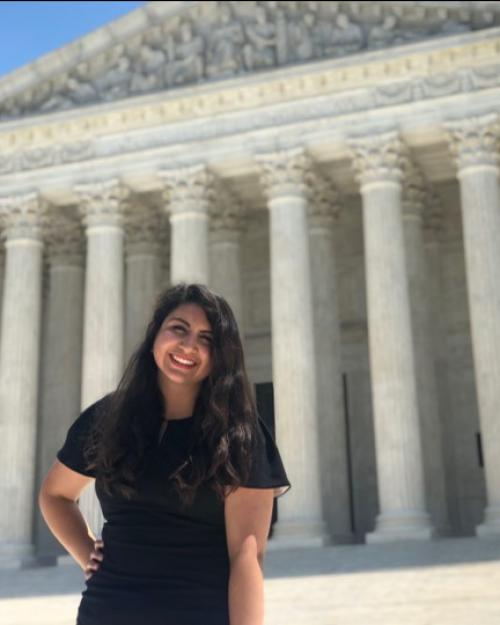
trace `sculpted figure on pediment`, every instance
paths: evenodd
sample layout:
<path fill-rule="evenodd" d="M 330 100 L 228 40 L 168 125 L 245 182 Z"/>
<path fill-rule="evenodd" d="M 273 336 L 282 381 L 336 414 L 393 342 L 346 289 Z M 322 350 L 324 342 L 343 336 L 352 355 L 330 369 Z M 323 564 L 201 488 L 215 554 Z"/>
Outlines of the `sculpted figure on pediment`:
<path fill-rule="evenodd" d="M 350 19 L 345 13 L 339 13 L 335 19 L 335 24 L 331 31 L 330 48 L 328 52 L 335 55 L 342 54 L 347 54 L 359 51 L 363 46 L 363 32 L 361 27 Z"/>
<path fill-rule="evenodd" d="M 121 97 L 125 97 L 128 93 L 131 76 L 131 62 L 129 57 L 123 55 L 119 57 L 115 63 L 100 76 L 95 79 L 94 83 L 101 96 L 105 100 L 110 100 Z"/>
<path fill-rule="evenodd" d="M 70 75 L 67 80 L 65 90 L 70 100 L 77 104 L 83 104 L 95 101 L 97 97 L 97 89 L 88 81 L 84 80 L 80 80 L 75 77 Z"/>
<path fill-rule="evenodd" d="M 143 44 L 137 51 L 132 61 L 133 71 L 130 83 L 130 89 L 133 93 L 149 91 L 162 86 L 164 69 L 167 60 L 167 56 L 164 51 L 148 44 Z"/>
<path fill-rule="evenodd" d="M 291 16 L 287 23 L 288 55 L 288 62 L 293 61 L 306 61 L 314 57 L 316 51 L 313 36 L 316 21 L 315 14 L 308 12 L 305 14 L 299 14 Z"/>
<path fill-rule="evenodd" d="M 241 22 L 233 16 L 230 6 L 224 3 L 220 5 L 218 13 L 218 19 L 211 29 L 208 37 L 207 64 L 207 75 L 210 77 L 227 77 L 236 74 L 243 66 L 241 55 L 241 51 L 244 40 L 244 34 Z"/>
<path fill-rule="evenodd" d="M 396 15 L 387 15 L 381 24 L 375 24 L 368 30 L 367 39 L 367 46 L 370 48 L 381 48 L 396 43 L 399 35 L 396 29 L 398 21 Z"/>
<path fill-rule="evenodd" d="M 276 25 L 269 19 L 264 7 L 259 5 L 255 10 L 255 19 L 245 24 L 244 28 L 247 41 L 243 49 L 243 54 L 246 68 L 251 71 L 256 68 L 274 66 L 276 62 L 277 32 Z"/>
<path fill-rule="evenodd" d="M 195 82 L 200 80 L 204 74 L 204 60 L 203 56 L 204 44 L 202 37 L 194 32 L 192 23 L 188 20 L 183 20 L 180 25 L 179 32 L 179 40 L 174 39 L 171 34 L 168 39 L 169 55 L 170 62 L 166 69 L 166 80 L 168 85 L 175 85 L 190 82 Z"/>

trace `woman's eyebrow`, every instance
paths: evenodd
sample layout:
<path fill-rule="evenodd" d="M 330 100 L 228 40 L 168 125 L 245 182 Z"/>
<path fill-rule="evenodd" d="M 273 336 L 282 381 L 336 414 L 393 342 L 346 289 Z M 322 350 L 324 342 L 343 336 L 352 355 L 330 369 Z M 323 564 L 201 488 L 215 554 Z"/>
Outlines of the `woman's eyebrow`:
<path fill-rule="evenodd" d="M 190 324 L 184 319 L 180 317 L 173 317 L 168 320 L 168 321 L 172 321 L 175 320 L 180 321 L 189 327 L 190 327 Z M 207 329 L 205 330 L 201 330 L 202 333 L 206 333 L 213 334 L 212 330 Z"/>

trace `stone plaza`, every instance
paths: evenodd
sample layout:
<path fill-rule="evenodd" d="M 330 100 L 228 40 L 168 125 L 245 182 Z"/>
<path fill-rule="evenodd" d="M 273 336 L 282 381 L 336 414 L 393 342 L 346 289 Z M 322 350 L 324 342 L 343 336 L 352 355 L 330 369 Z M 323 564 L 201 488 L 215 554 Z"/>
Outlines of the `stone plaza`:
<path fill-rule="evenodd" d="M 0 432 L 4 447 L 0 460 L 0 562 L 8 566 L 53 560 L 62 554 L 36 509 L 36 493 L 70 425 L 82 409 L 116 387 L 125 364 L 141 338 L 158 291 L 180 281 L 206 283 L 226 297 L 235 312 L 244 342 L 247 366 L 262 413 L 273 428 L 293 489 L 281 500 L 269 550 L 339 548 L 392 549 L 391 544 L 416 544 L 427 550 L 461 537 L 478 546 L 500 539 L 500 199 L 498 183 L 500 122 L 500 2 L 195 2 L 150 2 L 120 19 L 0 79 L 0 329 Z M 90 524 L 98 533 L 102 519 L 90 488 L 81 500 Z"/>
<path fill-rule="evenodd" d="M 265 625 L 429 625 L 497 625 L 500 619 L 500 543 L 495 539 L 462 538 L 442 540 L 438 542 L 414 542 L 378 545 L 353 545 L 273 551 L 267 554 L 265 566 Z M 62 566 L 13 572 L 0 571 L 0 622 L 4 625 L 74 625 L 76 611 L 84 584 L 81 570 L 73 563 Z"/>

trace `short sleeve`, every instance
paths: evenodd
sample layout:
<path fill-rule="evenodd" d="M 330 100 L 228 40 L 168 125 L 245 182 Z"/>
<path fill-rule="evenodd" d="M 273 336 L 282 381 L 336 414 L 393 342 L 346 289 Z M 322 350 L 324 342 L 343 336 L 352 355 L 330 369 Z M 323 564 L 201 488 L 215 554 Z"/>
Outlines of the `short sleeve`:
<path fill-rule="evenodd" d="M 77 418 L 70 427 L 67 433 L 65 441 L 63 445 L 56 455 L 57 459 L 66 466 L 74 471 L 86 476 L 95 478 L 95 471 L 87 469 L 87 462 L 84 453 L 84 449 L 89 437 L 99 409 L 104 401 L 104 398 L 85 409 Z"/>
<path fill-rule="evenodd" d="M 252 488 L 274 488 L 274 497 L 278 497 L 286 493 L 291 487 L 277 446 L 272 435 L 263 419 L 259 415 L 257 425 L 257 436 L 253 447 L 251 471 L 248 479 L 244 484 L 245 487 Z"/>

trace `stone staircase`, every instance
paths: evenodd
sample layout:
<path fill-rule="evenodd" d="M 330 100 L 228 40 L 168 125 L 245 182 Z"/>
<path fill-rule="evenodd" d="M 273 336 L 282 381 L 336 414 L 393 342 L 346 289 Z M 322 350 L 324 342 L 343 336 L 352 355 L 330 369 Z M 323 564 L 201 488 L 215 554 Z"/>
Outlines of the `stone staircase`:
<path fill-rule="evenodd" d="M 424 543 L 410 543 L 386 545 L 355 545 L 269 551 L 265 562 L 266 625 L 500 625 L 500 539 L 450 538 Z M 44 567 L 21 570 L 0 570 L 0 625 L 74 625 L 76 609 L 83 584 L 82 573 L 76 565 L 70 563 L 52 567 Z"/>

